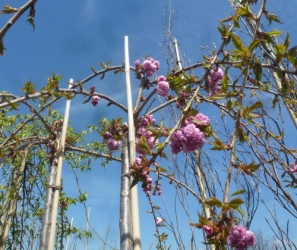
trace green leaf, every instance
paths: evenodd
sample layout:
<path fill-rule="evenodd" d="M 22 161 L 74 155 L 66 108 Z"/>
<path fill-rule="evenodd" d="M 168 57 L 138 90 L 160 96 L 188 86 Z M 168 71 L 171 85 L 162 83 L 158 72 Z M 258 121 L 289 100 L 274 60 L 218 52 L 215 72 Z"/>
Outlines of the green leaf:
<path fill-rule="evenodd" d="M 35 27 L 34 18 L 33 16 L 28 16 L 27 22 L 32 26 L 33 30 L 34 31 L 35 31 Z"/>
<path fill-rule="evenodd" d="M 221 207 L 223 204 L 221 201 L 214 197 L 206 199 L 203 203 L 209 206 L 214 206 Z"/>
<path fill-rule="evenodd" d="M 243 171 L 245 174 L 252 175 L 252 173 L 258 170 L 261 165 L 262 164 L 254 164 L 253 162 L 247 165 L 241 164 L 237 166 L 239 170 Z"/>
<path fill-rule="evenodd" d="M 240 141 L 241 142 L 243 142 L 241 143 L 245 142 L 249 140 L 249 137 L 245 135 L 241 126 L 240 125 L 237 131 L 238 133 L 238 137 Z"/>
<path fill-rule="evenodd" d="M 261 63 L 257 63 L 253 65 L 253 72 L 257 81 L 261 81 L 262 77 L 262 67 Z"/>
<path fill-rule="evenodd" d="M 290 40 L 289 33 L 288 33 L 285 40 L 284 45 L 286 49 L 288 48 L 290 44 Z"/>
<path fill-rule="evenodd" d="M 264 41 L 263 39 L 257 39 L 253 41 L 250 45 L 248 49 L 249 51 L 253 51 L 260 43 Z"/>
<path fill-rule="evenodd" d="M 271 37 L 276 37 L 282 34 L 282 31 L 276 30 L 271 31 L 266 33 L 267 34 Z"/>
<path fill-rule="evenodd" d="M 35 86 L 31 81 L 27 81 L 24 85 L 24 87 L 20 89 L 24 91 L 26 95 L 32 94 L 36 93 L 35 89 Z"/>
<path fill-rule="evenodd" d="M 131 186 L 131 188 L 135 186 L 139 181 L 140 180 L 139 177 L 137 177 L 135 176 L 132 181 Z"/>
<path fill-rule="evenodd" d="M 263 11 L 263 13 L 264 13 L 266 18 L 267 18 L 269 22 L 269 26 L 272 22 L 273 21 L 280 23 L 281 23 L 280 19 L 276 16 L 273 14 L 266 12 L 268 11 Z"/>
<path fill-rule="evenodd" d="M 168 170 L 160 166 L 157 167 L 158 171 L 159 172 L 168 172 Z"/>
<path fill-rule="evenodd" d="M 245 217 L 245 214 L 243 210 L 238 207 L 237 209 L 236 207 L 236 211 L 237 211 L 243 216 L 241 217 Z"/>
<path fill-rule="evenodd" d="M 229 110 L 233 109 L 232 108 L 232 100 L 230 100 L 232 99 L 228 100 L 226 106 L 228 109 Z"/>
<path fill-rule="evenodd" d="M 239 50 L 241 51 L 242 50 L 242 46 L 243 46 L 241 41 L 239 37 L 232 33 L 231 35 L 232 39 L 232 42 L 235 47 Z"/>
<path fill-rule="evenodd" d="M 3 8 L 4 9 L 0 11 L 0 14 L 9 14 L 17 12 L 19 10 L 16 8 L 14 8 L 7 5 L 4 5 Z"/>
<path fill-rule="evenodd" d="M 238 198 L 234 198 L 236 199 L 231 200 L 228 205 L 234 209 L 238 208 L 240 205 L 244 203 L 245 202 L 241 200 L 243 199 Z"/>
<path fill-rule="evenodd" d="M 253 105 L 249 107 L 250 112 L 251 111 L 258 108 L 263 107 L 263 103 L 259 101 L 253 104 Z"/>
<path fill-rule="evenodd" d="M 231 197 L 237 195 L 242 194 L 246 192 L 245 190 L 241 189 L 242 190 L 238 190 L 234 192 L 231 196 Z"/>

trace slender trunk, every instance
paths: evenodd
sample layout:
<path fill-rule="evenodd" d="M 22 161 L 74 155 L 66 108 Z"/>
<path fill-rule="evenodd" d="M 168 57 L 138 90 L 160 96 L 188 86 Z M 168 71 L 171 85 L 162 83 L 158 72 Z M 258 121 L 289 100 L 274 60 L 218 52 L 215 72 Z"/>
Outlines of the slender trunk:
<path fill-rule="evenodd" d="M 194 153 L 196 161 L 196 169 L 198 177 L 198 182 L 200 193 L 202 199 L 205 200 L 207 199 L 207 196 L 205 188 L 205 176 L 203 175 L 201 163 L 200 158 L 200 151 L 196 150 L 195 149 Z M 202 204 L 204 213 L 204 215 L 208 220 L 210 217 L 210 211 L 209 207 Z M 215 249 L 215 245 L 210 245 L 210 249 L 214 250 Z M 207 241 L 206 236 L 204 233 L 204 237 L 205 241 Z M 207 249 L 209 249 L 208 247 L 207 245 Z"/>
<path fill-rule="evenodd" d="M 42 227 L 41 231 L 40 238 L 39 250 L 46 250 L 48 249 L 50 230 L 50 224 L 52 212 L 53 196 L 53 188 L 56 172 L 57 165 L 57 161 L 56 157 L 54 157 L 51 162 L 49 171 L 47 184 L 46 195 L 45 205 L 43 213 Z"/>
<path fill-rule="evenodd" d="M 21 184 L 23 180 L 24 172 L 26 165 L 27 156 L 28 152 L 28 148 L 27 147 L 24 151 L 24 155 L 22 160 L 19 166 L 13 166 L 12 172 L 9 181 L 7 188 L 7 191 L 6 191 L 4 200 L 2 204 L 2 208 L 0 211 L 0 249 L 4 249 L 7 238 L 10 228 L 13 216 L 15 213 L 17 207 L 17 203 L 19 194 L 19 190 L 21 186 Z"/>
<path fill-rule="evenodd" d="M 120 249 L 123 250 L 132 250 L 133 248 L 132 234 L 131 211 L 130 188 L 130 177 L 129 173 L 130 171 L 129 164 L 128 149 L 127 140 L 126 137 L 123 141 L 122 154 L 122 172 L 121 179 L 120 202 Z"/>

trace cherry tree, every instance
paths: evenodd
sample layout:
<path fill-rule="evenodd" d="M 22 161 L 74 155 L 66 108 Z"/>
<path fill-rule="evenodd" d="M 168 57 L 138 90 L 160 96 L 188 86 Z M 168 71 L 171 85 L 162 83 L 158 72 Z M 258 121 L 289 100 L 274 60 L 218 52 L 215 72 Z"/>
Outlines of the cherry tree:
<path fill-rule="evenodd" d="M 156 240 L 150 246 L 159 249 L 170 249 L 168 234 L 172 235 L 178 249 L 185 249 L 188 244 L 193 250 L 201 245 L 197 237 L 197 232 L 203 234 L 205 246 L 211 249 L 245 249 L 256 245 L 256 235 L 250 227 L 261 205 L 266 208 L 270 217 L 265 217 L 268 225 L 284 249 L 297 248 L 290 232 L 289 218 L 296 218 L 297 207 L 295 194 L 297 165 L 296 150 L 286 136 L 290 133 L 292 122 L 297 128 L 295 88 L 297 61 L 297 47 L 290 45 L 290 35 L 270 27 L 274 23 L 281 23 L 281 19 L 270 10 L 269 1 L 233 1 L 229 2 L 234 14 L 221 18 L 217 34 L 222 38 L 220 46 L 204 48 L 201 61 L 187 65 L 185 58 L 180 59 L 179 47 L 172 30 L 175 19 L 171 8 L 168 9 L 168 21 L 163 38 L 164 49 L 163 54 L 167 63 L 167 69 L 155 58 L 148 56 L 136 60 L 133 66 L 123 64 L 116 66 L 101 62 L 101 69 L 92 68 L 92 73 L 84 79 L 74 82 L 66 89 L 60 86 L 61 76 L 53 72 L 42 89 L 37 89 L 31 81 L 27 81 L 22 88 L 24 94 L 18 95 L 4 91 L 0 92 L 1 124 L 0 157 L 2 176 L 0 222 L 1 249 L 11 249 L 15 247 L 48 249 L 51 218 L 53 211 L 53 194 L 59 192 L 59 206 L 55 242 L 56 249 L 63 249 L 65 236 L 72 234 L 79 238 L 90 237 L 90 232 L 71 227 L 66 213 L 70 205 L 86 202 L 86 195 L 82 192 L 76 197 L 69 197 L 55 181 L 58 158 L 62 156 L 73 169 L 92 171 L 91 161 L 98 158 L 104 165 L 113 160 L 122 165 L 120 215 L 120 239 L 121 249 L 139 249 L 141 243 L 133 241 L 131 214 L 131 203 L 129 196 L 131 188 L 138 185 L 143 192 L 139 194 L 147 197 L 149 212 L 155 225 Z M 81 96 L 85 98 L 84 104 L 96 109 L 103 100 L 127 114 L 129 110 L 125 105 L 97 90 L 96 86 L 86 89 L 85 84 L 100 76 L 103 82 L 106 74 L 122 74 L 128 67 L 140 83 L 133 109 L 133 125 L 122 117 L 115 117 L 111 120 L 103 119 L 97 124 L 91 124 L 86 131 L 78 132 L 68 125 L 65 148 L 61 147 L 63 116 L 50 107 L 60 100 L 69 100 Z M 5 61 L 5 34 L 24 12 L 28 14 L 28 22 L 34 27 L 35 5 L 37 1 L 31 0 L 18 9 L 5 4 L 1 13 L 12 16 L 0 31 L 0 52 Z M 190 241 L 184 240 L 178 216 L 182 209 L 187 218 L 190 235 Z M 127 141 L 127 134 L 132 131 L 135 137 L 136 158 L 131 161 L 131 141 Z M 167 180 L 172 191 L 174 202 L 168 205 L 163 188 Z M 266 193 L 277 202 L 277 212 L 268 203 Z M 284 217 L 288 219 L 287 229 L 278 221 Z M 94 140 L 85 140 L 88 134 L 96 135 Z M 282 210 L 282 218 L 277 215 Z"/>

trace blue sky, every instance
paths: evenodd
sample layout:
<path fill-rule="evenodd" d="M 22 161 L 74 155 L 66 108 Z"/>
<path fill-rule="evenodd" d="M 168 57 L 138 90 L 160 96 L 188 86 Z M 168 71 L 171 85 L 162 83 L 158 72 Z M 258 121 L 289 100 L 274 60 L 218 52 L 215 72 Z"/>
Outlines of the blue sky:
<path fill-rule="evenodd" d="M 46 82 L 46 77 L 51 75 L 52 70 L 64 77 L 60 85 L 67 87 L 66 83 L 69 78 L 80 80 L 91 74 L 90 65 L 100 70 L 99 61 L 109 62 L 113 65 L 120 65 L 124 57 L 124 35 L 129 36 L 130 58 L 131 65 L 136 59 L 140 59 L 149 54 L 161 62 L 161 74 L 167 74 L 167 67 L 161 51 L 166 52 L 160 35 L 164 35 L 162 26 L 166 19 L 164 15 L 165 7 L 169 2 L 165 0 L 142 1 L 78 0 L 67 1 L 54 0 L 50 1 L 39 1 L 36 5 L 35 32 L 26 21 L 25 14 L 8 32 L 4 40 L 4 44 L 7 49 L 4 56 L 0 60 L 0 88 L 18 94 L 22 94 L 20 89 L 25 81 L 30 80 L 40 89 Z M 186 1 L 171 0 L 173 9 L 178 12 L 178 18 L 173 28 L 173 34 L 177 38 L 188 64 L 202 60 L 202 52 L 199 46 L 208 46 L 213 49 L 213 43 L 218 45 L 222 42 L 216 28 L 219 24 L 219 19 L 226 17 L 232 13 L 227 0 L 190 0 Z M 91 222 L 94 228 L 103 236 L 111 220 L 110 240 L 118 239 L 118 213 L 120 164 L 110 164 L 106 169 L 102 169 L 99 163 L 94 162 L 92 166 L 93 172 L 79 173 L 81 189 L 90 194 L 86 205 L 91 208 Z M 101 117 L 106 116 L 110 118 L 122 114 L 112 107 L 107 109 L 104 100 L 95 108 L 82 104 L 82 99 L 78 99 L 72 101 L 70 117 L 71 123 L 78 130 L 85 129 L 86 125 L 97 122 Z M 295 1 L 274 0 L 269 2 L 269 11 L 274 11 L 285 22 L 281 30 L 290 31 L 291 37 L 291 44 L 296 44 L 297 38 L 296 13 L 297 5 Z M 125 104 L 126 100 L 124 85 L 124 74 L 115 76 L 108 76 L 102 81 L 96 79 L 86 85 L 86 89 L 90 86 L 95 85 L 98 92 L 109 95 Z M 140 204 L 143 246 L 148 246 L 153 240 L 154 226 L 151 215 L 145 213 L 149 208 L 145 195 L 140 193 Z M 73 173 L 65 166 L 63 174 L 65 181 L 65 190 L 75 193 L 77 189 Z M 74 226 L 85 227 L 84 211 L 77 207 L 70 210 L 69 216 L 74 218 Z M 90 242 L 90 249 L 96 249 L 100 241 L 95 237 Z M 13 0 L 8 2 L 12 6 L 19 6 L 23 1 Z M 3 25 L 7 20 L 8 16 L 0 16 L 0 24 Z M 62 114 L 64 111 L 64 100 L 57 107 Z M 132 83 L 136 90 L 138 83 L 131 73 Z M 163 188 L 169 193 L 171 189 Z"/>

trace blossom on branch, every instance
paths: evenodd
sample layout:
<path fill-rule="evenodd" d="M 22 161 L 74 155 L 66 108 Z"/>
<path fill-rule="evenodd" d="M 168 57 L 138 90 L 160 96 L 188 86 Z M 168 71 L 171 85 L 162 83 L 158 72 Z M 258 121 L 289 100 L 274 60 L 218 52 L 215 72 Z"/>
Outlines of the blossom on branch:
<path fill-rule="evenodd" d="M 140 126 L 137 132 L 136 137 L 136 152 L 140 154 L 145 154 L 148 152 L 146 151 L 152 150 L 155 146 L 157 142 L 157 139 L 154 137 L 152 132 L 147 129 L 147 128 L 155 123 L 155 120 L 153 116 L 152 115 L 148 115 L 144 117 L 143 117 L 140 122 Z M 144 145 L 145 143 L 147 148 L 146 149 Z"/>
<path fill-rule="evenodd" d="M 214 232 L 212 227 L 205 225 L 203 227 L 204 232 L 208 235 L 212 235 L 213 233 Z"/>
<path fill-rule="evenodd" d="M 148 77 L 153 75 L 156 71 L 160 69 L 160 65 L 159 61 L 155 61 L 153 58 L 149 57 L 148 57 L 143 61 L 142 65 L 140 61 L 141 60 L 137 60 L 136 59 L 135 64 L 136 71 L 141 71 Z"/>
<path fill-rule="evenodd" d="M 230 234 L 227 238 L 227 243 L 236 248 L 234 249 L 237 250 L 244 250 L 249 246 L 255 246 L 256 242 L 255 236 L 254 233 L 246 229 L 244 226 L 240 225 L 236 225 L 231 229 Z"/>
<path fill-rule="evenodd" d="M 167 80 L 166 77 L 162 76 L 159 76 L 158 79 L 157 88 L 156 86 L 157 92 L 157 94 L 164 97 L 166 96 L 169 90 L 169 83 L 165 80 Z"/>
<path fill-rule="evenodd" d="M 224 75 L 224 73 L 223 71 L 220 67 L 216 66 L 214 68 L 210 70 L 210 74 L 209 75 L 210 79 L 209 81 L 209 85 L 211 92 L 210 94 L 211 96 L 217 93 L 219 89 L 218 89 L 217 85 L 219 81 L 223 79 Z"/>
<path fill-rule="evenodd" d="M 159 226 L 162 224 L 163 220 L 162 218 L 158 217 L 156 217 L 155 220 L 156 225 Z"/>
<path fill-rule="evenodd" d="M 188 117 L 185 121 L 183 127 L 182 127 L 173 133 L 171 140 L 170 147 L 171 147 L 171 151 L 173 154 L 177 154 L 181 151 L 185 152 L 191 152 L 200 149 L 204 146 L 204 143 L 205 133 L 202 131 L 204 127 L 208 126 L 210 122 L 208 117 L 200 113 L 195 116 Z"/>
<path fill-rule="evenodd" d="M 294 164 L 290 164 L 289 166 L 289 170 L 287 170 L 291 173 L 296 173 L 297 171 L 297 165 L 295 162 Z"/>
<path fill-rule="evenodd" d="M 97 106 L 98 102 L 99 102 L 100 98 L 99 96 L 92 96 L 92 98 L 91 102 L 93 106 Z"/>

